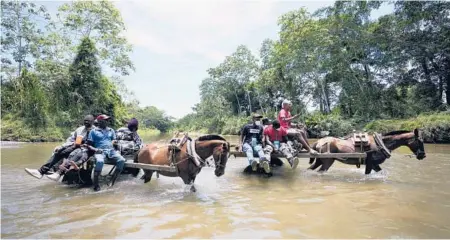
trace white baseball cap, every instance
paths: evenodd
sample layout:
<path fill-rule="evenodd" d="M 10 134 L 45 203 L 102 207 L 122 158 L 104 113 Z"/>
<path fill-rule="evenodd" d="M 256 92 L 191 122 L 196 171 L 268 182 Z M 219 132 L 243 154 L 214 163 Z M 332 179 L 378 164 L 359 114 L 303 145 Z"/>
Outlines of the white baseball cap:
<path fill-rule="evenodd" d="M 286 104 L 291 105 L 292 105 L 292 102 L 286 99 L 284 101 L 283 99 L 282 105 Z"/>

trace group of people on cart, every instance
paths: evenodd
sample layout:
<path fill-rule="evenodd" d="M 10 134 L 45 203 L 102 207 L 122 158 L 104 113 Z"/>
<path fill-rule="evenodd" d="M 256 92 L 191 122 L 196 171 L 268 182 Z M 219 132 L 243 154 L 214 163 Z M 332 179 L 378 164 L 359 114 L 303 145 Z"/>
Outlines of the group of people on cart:
<path fill-rule="evenodd" d="M 79 167 L 93 156 L 95 160 L 95 164 L 93 182 L 95 192 L 100 190 L 99 179 L 105 161 L 116 165 L 111 180 L 112 185 L 124 168 L 125 158 L 121 155 L 130 151 L 139 151 L 143 146 L 142 141 L 137 132 L 139 123 L 137 119 L 133 118 L 127 122 L 127 126 L 120 128 L 116 131 L 108 126 L 108 121 L 110 117 L 104 114 L 100 114 L 95 119 L 93 115 L 86 115 L 82 126 L 78 127 L 67 139 L 65 143 L 60 146 L 55 148 L 51 156 L 47 162 L 38 169 L 33 169 L 25 168 L 25 171 L 33 177 L 40 179 L 45 175 L 51 180 L 58 181 L 66 172 Z"/>
<path fill-rule="evenodd" d="M 299 116 L 297 115 L 292 116 L 290 112 L 293 103 L 287 99 L 282 102 L 282 108 L 278 114 L 277 118 L 270 125 L 267 120 L 263 123 L 261 122 L 263 116 L 259 114 L 254 114 L 252 118 L 252 123 L 245 125 L 241 130 L 239 141 L 239 151 L 245 152 L 248 162 L 251 167 L 252 171 L 257 171 L 258 165 L 263 168 L 266 173 L 270 173 L 271 171 L 270 164 L 271 154 L 275 152 L 281 153 L 286 158 L 293 169 L 297 167 L 299 161 L 295 154 L 298 149 L 294 149 L 294 144 L 289 140 L 288 136 L 302 144 L 300 145 L 312 154 L 318 154 L 315 150 L 310 147 L 307 137 L 306 129 L 300 129 L 291 121 Z"/>
<path fill-rule="evenodd" d="M 125 159 L 122 155 L 129 154 L 134 155 L 144 146 L 137 132 L 139 123 L 137 119 L 133 118 L 127 122 L 127 126 L 114 130 L 108 126 L 109 115 L 101 114 L 94 118 L 93 114 L 85 116 L 83 126 L 78 127 L 67 139 L 65 143 L 55 148 L 51 156 L 46 163 L 37 169 L 24 168 L 26 172 L 36 178 L 41 179 L 45 174 L 50 180 L 58 181 L 67 171 L 76 170 L 93 156 L 95 160 L 93 183 L 95 191 L 100 191 L 99 178 L 105 162 L 115 165 L 115 170 L 112 176 L 110 184 L 113 184 L 124 168 Z M 239 140 L 239 150 L 244 152 L 253 171 L 257 171 L 258 165 L 267 173 L 271 173 L 270 164 L 271 154 L 275 152 L 281 153 L 286 159 L 294 170 L 300 161 L 295 156 L 296 150 L 288 136 L 299 142 L 301 146 L 313 154 L 318 153 L 310 147 L 305 130 L 297 128 L 292 122 L 298 115 L 292 116 L 290 112 L 292 104 L 289 100 L 283 100 L 282 108 L 278 115 L 277 119 L 270 124 L 267 122 L 261 123 L 262 115 L 254 114 L 252 118 L 252 123 L 246 125 L 242 128 Z"/>

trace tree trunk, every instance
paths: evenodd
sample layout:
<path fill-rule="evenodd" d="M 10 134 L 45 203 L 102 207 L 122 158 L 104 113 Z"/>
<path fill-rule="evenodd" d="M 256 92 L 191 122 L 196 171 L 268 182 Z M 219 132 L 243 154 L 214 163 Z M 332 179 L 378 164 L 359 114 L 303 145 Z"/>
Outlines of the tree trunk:
<path fill-rule="evenodd" d="M 442 104 L 443 99 L 444 85 L 444 81 L 443 72 L 442 74 L 441 69 L 436 62 L 432 61 L 434 60 L 430 58 L 430 60 L 432 63 L 433 67 L 437 73 L 439 80 L 438 85 L 438 89 L 439 93 L 438 94 L 439 100 Z"/>
<path fill-rule="evenodd" d="M 446 83 L 446 101 L 448 106 L 450 106 L 450 70 L 447 70 Z M 450 61 L 449 63 L 449 68 L 450 66 Z"/>
<path fill-rule="evenodd" d="M 431 78 L 429 69 L 428 68 L 427 61 L 426 63 L 426 58 L 422 58 L 421 63 L 422 67 L 424 71 L 426 80 L 431 82 Z"/>

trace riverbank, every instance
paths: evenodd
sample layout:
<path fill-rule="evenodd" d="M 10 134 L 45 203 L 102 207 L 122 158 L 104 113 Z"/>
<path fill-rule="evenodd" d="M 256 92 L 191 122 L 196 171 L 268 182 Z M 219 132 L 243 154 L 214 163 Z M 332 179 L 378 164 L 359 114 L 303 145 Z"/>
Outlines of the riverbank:
<path fill-rule="evenodd" d="M 430 143 L 450 143 L 450 112 L 443 112 L 432 114 L 424 114 L 413 118 L 403 119 L 391 119 L 387 120 L 383 119 L 368 122 L 354 119 L 343 119 L 341 116 L 334 114 L 327 115 L 317 114 L 306 116 L 304 122 L 306 124 L 310 138 L 318 138 L 328 136 L 341 137 L 354 131 L 365 131 L 383 133 L 398 130 L 412 130 L 416 128 L 422 129 L 425 142 Z M 174 129 L 180 131 L 195 132 L 204 134 L 211 133 L 218 133 L 222 135 L 238 135 L 241 128 L 244 124 L 250 122 L 249 117 L 239 117 L 233 116 L 223 120 L 220 124 L 216 123 L 210 127 L 205 120 L 197 119 L 184 125 L 180 124 Z"/>
<path fill-rule="evenodd" d="M 1 141 L 8 142 L 60 142 L 65 141 L 70 134 L 74 129 L 58 127 L 53 125 L 54 126 L 48 126 L 45 128 L 41 128 L 33 129 L 29 127 L 19 120 L 12 120 L 6 118 L 1 120 Z M 141 128 L 138 133 L 142 139 L 150 139 L 161 134 L 159 130 L 150 128 Z"/>
<path fill-rule="evenodd" d="M 390 131 L 399 130 L 412 130 L 419 127 L 423 132 L 424 141 L 427 143 L 450 143 L 450 112 L 443 112 L 441 113 L 425 115 L 420 115 L 414 118 L 405 119 L 383 120 L 378 120 L 368 123 L 365 127 L 366 130 L 371 131 L 375 131 L 381 133 L 385 133 Z"/>
<path fill-rule="evenodd" d="M 304 120 L 311 138 L 320 138 L 326 135 L 331 136 L 340 137 L 352 132 L 353 130 L 386 133 L 390 131 L 401 130 L 412 130 L 416 128 L 422 129 L 425 142 L 430 143 L 450 143 L 450 112 L 443 112 L 434 114 L 422 115 L 407 119 L 398 119 L 376 120 L 369 122 L 359 122 L 349 119 L 343 119 L 337 115 L 313 115 L 309 116 Z M 31 129 L 19 120 L 3 119 L 1 125 L 1 141 L 30 142 L 59 142 L 65 140 L 73 129 L 67 129 L 50 126 L 40 129 Z M 204 134 L 238 135 L 241 127 L 250 120 L 245 117 L 239 118 L 234 116 L 225 120 L 221 126 L 215 124 L 214 128 L 200 124 L 193 124 L 189 126 L 177 126 L 166 134 L 172 135 L 177 131 L 183 131 L 188 132 L 192 136 L 196 136 Z M 138 130 L 141 138 L 151 140 L 162 133 L 158 129 L 143 128 Z"/>

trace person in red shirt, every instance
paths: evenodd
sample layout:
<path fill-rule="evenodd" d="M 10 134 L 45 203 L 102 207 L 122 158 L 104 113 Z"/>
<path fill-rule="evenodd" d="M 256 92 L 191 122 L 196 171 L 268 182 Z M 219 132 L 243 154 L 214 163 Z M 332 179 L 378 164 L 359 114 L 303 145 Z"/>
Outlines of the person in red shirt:
<path fill-rule="evenodd" d="M 288 142 L 287 133 L 286 129 L 281 127 L 279 121 L 275 120 L 272 125 L 267 127 L 264 131 L 264 140 L 266 144 L 264 150 L 267 159 L 270 159 L 270 155 L 275 151 L 279 151 L 286 157 L 292 168 L 292 170 L 296 168 L 299 162 L 298 158 L 294 158 L 290 146 L 286 143 Z"/>
<path fill-rule="evenodd" d="M 279 112 L 278 117 L 278 121 L 279 121 L 282 128 L 286 129 L 287 133 L 288 134 L 293 136 L 299 140 L 303 147 L 311 153 L 314 154 L 318 154 L 316 153 L 318 152 L 311 148 L 307 140 L 308 140 L 306 134 L 303 130 L 297 129 L 292 125 L 292 121 L 293 119 L 298 117 L 299 115 L 298 114 L 293 116 L 292 117 L 290 111 L 292 104 L 289 100 L 285 99 L 282 103 L 282 110 Z"/>

